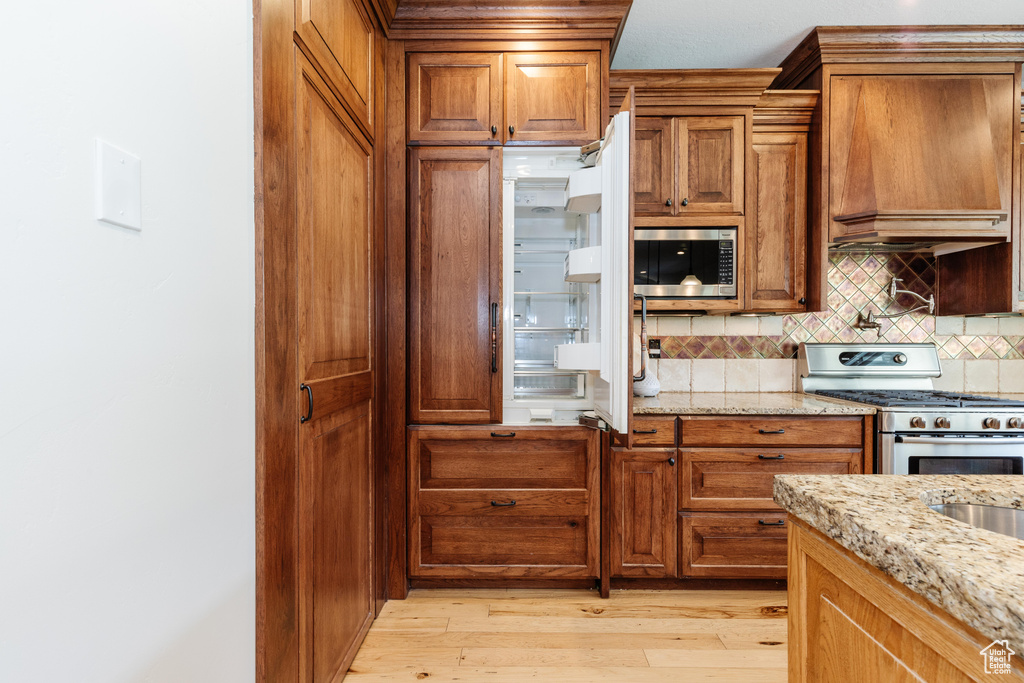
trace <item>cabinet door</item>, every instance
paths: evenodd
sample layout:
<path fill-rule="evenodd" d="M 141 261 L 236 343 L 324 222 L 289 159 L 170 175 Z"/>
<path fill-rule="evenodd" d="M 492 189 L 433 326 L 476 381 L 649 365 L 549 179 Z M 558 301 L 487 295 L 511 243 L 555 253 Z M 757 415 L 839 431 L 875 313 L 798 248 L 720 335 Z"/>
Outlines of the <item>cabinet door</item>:
<path fill-rule="evenodd" d="M 672 125 L 673 119 L 669 117 L 637 117 L 635 125 L 635 144 L 634 165 L 632 169 L 632 179 L 634 195 L 634 207 L 637 215 L 674 215 L 677 205 L 674 195 L 675 168 L 676 159 L 673 153 Z"/>
<path fill-rule="evenodd" d="M 547 142 L 563 144 L 584 144 L 601 138 L 601 96 L 600 52 L 554 52 L 550 53 L 505 53 L 505 131 L 507 144 L 523 142 Z"/>
<path fill-rule="evenodd" d="M 629 450 L 614 448 L 612 452 L 610 504 L 611 508 L 611 572 L 613 576 L 636 577 L 674 577 L 676 573 L 676 513 L 675 451 L 667 449 L 649 450 Z"/>
<path fill-rule="evenodd" d="M 501 55 L 497 53 L 410 53 L 408 57 L 407 80 L 407 136 L 409 142 L 457 144 L 502 144 L 502 86 Z"/>
<path fill-rule="evenodd" d="M 805 133 L 754 133 L 752 137 L 755 168 L 754 172 L 756 200 L 752 217 L 748 217 L 747 230 L 745 288 L 747 309 L 771 311 L 801 311 L 806 309 L 807 205 L 807 139 Z"/>
<path fill-rule="evenodd" d="M 744 214 L 744 116 L 728 116 L 724 117 L 681 117 L 676 119 L 676 134 L 678 165 L 677 200 L 679 204 L 678 210 L 681 215 L 705 213 Z"/>
<path fill-rule="evenodd" d="M 409 384 L 409 420 L 414 423 L 485 423 L 501 421 L 501 381 L 502 355 L 500 330 L 501 290 L 500 232 L 501 218 L 501 148 L 475 148 L 426 147 L 409 149 Z"/>

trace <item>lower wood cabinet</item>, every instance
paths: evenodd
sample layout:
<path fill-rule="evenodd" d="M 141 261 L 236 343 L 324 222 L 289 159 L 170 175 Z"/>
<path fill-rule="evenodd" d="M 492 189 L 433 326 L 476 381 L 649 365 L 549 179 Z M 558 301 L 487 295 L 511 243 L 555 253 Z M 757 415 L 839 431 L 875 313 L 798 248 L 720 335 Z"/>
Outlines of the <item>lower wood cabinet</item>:
<path fill-rule="evenodd" d="M 723 578 L 786 578 L 787 558 L 787 532 L 785 524 L 786 514 L 779 511 L 774 513 L 768 512 L 679 513 L 680 574 L 684 577 Z"/>
<path fill-rule="evenodd" d="M 455 579 L 476 578 L 597 578 L 599 571 L 599 432 L 581 427 L 514 427 L 488 425 L 468 427 L 421 426 L 409 428 L 409 575 L 413 578 Z"/>
<path fill-rule="evenodd" d="M 676 503 L 675 449 L 628 449 L 613 448 L 611 454 L 610 489 L 608 499 L 611 511 L 610 571 L 612 576 L 664 578 L 676 576 L 676 535 L 675 531 Z"/>

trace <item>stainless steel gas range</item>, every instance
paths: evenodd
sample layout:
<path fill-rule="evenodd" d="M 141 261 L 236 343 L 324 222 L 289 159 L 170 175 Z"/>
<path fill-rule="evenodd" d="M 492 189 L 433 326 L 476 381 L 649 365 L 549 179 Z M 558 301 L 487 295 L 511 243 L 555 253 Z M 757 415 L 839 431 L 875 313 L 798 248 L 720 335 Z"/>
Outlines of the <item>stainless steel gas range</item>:
<path fill-rule="evenodd" d="M 808 343 L 799 345 L 798 366 L 802 391 L 876 406 L 875 472 L 885 474 L 1024 474 L 1024 402 L 934 390 L 932 380 L 942 374 L 937 351 L 933 344 L 825 344 Z"/>

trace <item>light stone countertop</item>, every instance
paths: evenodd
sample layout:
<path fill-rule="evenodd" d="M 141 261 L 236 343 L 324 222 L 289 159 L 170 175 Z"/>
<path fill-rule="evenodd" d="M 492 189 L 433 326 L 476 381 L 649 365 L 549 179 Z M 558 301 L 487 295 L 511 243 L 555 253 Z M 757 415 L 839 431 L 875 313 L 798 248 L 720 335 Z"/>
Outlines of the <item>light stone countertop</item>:
<path fill-rule="evenodd" d="M 939 503 L 973 503 L 1018 508 L 1024 507 L 1024 476 L 902 475 L 778 475 L 774 481 L 774 499 L 780 506 L 904 585 L 993 640 L 1009 639 L 1012 650 L 1024 651 L 1024 541 L 955 521 L 927 507 Z"/>
<path fill-rule="evenodd" d="M 649 398 L 633 397 L 633 414 L 640 415 L 675 414 L 684 415 L 705 414 L 730 415 L 870 415 L 875 413 L 875 408 L 871 406 L 794 392 L 753 392 L 749 393 L 739 392 L 709 393 L 693 392 L 661 392 L 658 396 Z"/>

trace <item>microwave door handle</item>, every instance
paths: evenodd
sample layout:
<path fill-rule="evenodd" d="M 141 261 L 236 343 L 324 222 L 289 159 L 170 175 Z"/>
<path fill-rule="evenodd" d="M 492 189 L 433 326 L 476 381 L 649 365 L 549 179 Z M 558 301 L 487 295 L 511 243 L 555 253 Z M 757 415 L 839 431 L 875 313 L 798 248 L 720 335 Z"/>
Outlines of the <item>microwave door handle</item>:
<path fill-rule="evenodd" d="M 946 436 L 942 437 L 924 437 L 895 435 L 895 442 L 911 445 L 915 444 L 944 445 L 948 446 L 957 444 L 970 445 L 984 444 L 989 445 L 1000 445 L 1024 443 L 1024 435 L 1008 435 L 973 437 Z"/>

